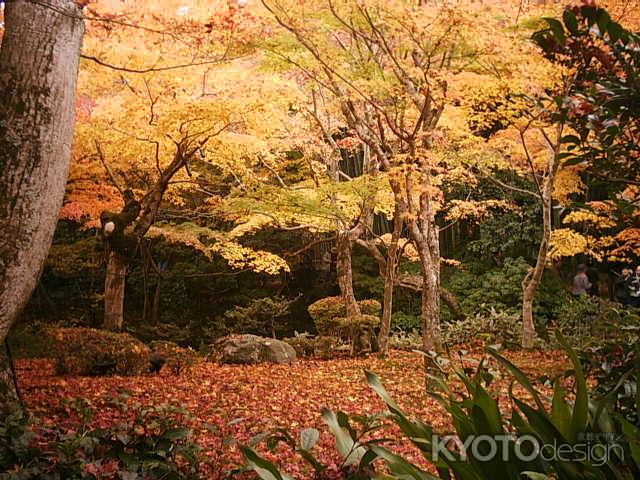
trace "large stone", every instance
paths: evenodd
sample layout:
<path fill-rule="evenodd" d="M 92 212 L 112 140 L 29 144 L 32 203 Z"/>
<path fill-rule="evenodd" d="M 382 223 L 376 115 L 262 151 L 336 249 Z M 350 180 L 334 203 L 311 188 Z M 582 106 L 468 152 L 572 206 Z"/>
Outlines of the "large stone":
<path fill-rule="evenodd" d="M 285 342 L 270 338 L 266 338 L 254 335 L 246 334 L 244 335 L 234 335 L 226 337 L 217 341 L 215 347 L 220 359 L 221 363 L 230 364 L 253 364 L 265 362 L 276 363 L 289 363 L 296 359 L 296 353 L 293 347 Z"/>

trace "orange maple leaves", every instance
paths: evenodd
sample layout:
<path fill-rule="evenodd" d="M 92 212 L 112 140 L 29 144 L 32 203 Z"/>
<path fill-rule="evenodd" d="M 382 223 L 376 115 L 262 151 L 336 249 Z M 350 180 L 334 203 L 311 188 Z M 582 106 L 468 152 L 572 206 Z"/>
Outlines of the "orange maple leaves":
<path fill-rule="evenodd" d="M 263 364 L 250 366 L 233 366 L 204 362 L 177 377 L 171 374 L 130 377 L 54 377 L 52 366 L 47 360 L 24 360 L 18 362 L 19 380 L 30 410 L 53 424 L 73 428 L 74 422 L 63 400 L 81 397 L 88 399 L 96 410 L 95 424 L 104 427 L 117 423 L 118 412 L 109 401 L 123 389 L 129 392 L 132 400 L 143 405 L 179 404 L 195 414 L 195 427 L 197 441 L 211 461 L 209 468 L 227 467 L 244 462 L 234 443 L 222 446 L 219 430 L 239 441 L 246 442 L 256 434 L 282 427 L 297 435 L 305 428 L 316 427 L 322 432 L 319 444 L 314 451 L 321 460 L 328 464 L 338 459 L 333 438 L 323 426 L 320 411 L 324 406 L 354 414 L 368 415 L 382 411 L 385 407 L 364 381 L 363 369 L 367 369 L 378 373 L 389 391 L 406 411 L 427 421 L 437 430 L 442 431 L 451 427 L 449 418 L 435 401 L 424 393 L 424 382 L 420 355 L 394 350 L 388 359 L 382 360 L 376 357 L 324 361 L 299 360 L 290 365 Z M 529 373 L 546 374 L 563 371 L 567 359 L 561 353 L 551 355 L 547 352 L 511 352 L 506 356 Z M 294 452 L 282 447 L 276 454 L 264 454 L 300 478 L 310 478 L 311 474 Z M 404 440 L 397 429 L 389 426 L 383 435 L 395 439 L 393 448 L 412 460 L 424 465 L 419 453 Z M 508 409 L 509 380 L 506 376 L 495 381 L 501 407 Z M 474 359 L 469 357 L 464 365 L 471 366 Z M 218 478 L 217 473 L 211 469 L 210 478 Z M 472 355 L 477 361 L 479 352 Z"/>

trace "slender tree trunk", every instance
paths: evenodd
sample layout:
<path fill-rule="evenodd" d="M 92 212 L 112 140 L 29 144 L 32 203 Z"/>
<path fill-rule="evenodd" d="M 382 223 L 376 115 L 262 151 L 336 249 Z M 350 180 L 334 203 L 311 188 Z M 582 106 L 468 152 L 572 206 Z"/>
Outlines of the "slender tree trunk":
<path fill-rule="evenodd" d="M 543 275 L 546 263 L 552 229 L 553 199 L 556 178 L 560 165 L 558 157 L 560 152 L 562 135 L 564 124 L 558 123 L 555 128 L 556 144 L 551 146 L 546 174 L 542 183 L 540 195 L 542 206 L 542 216 L 543 230 L 535 266 L 527 274 L 523 280 L 522 285 L 523 290 L 522 313 L 523 324 L 522 333 L 522 347 L 528 349 L 534 348 L 536 334 L 533 313 L 533 303 Z"/>
<path fill-rule="evenodd" d="M 535 341 L 536 334 L 533 313 L 533 303 L 545 269 L 546 262 L 551 231 L 552 199 L 546 185 L 543 194 L 543 231 L 535 266 L 529 271 L 522 282 L 523 292 L 522 315 L 523 320 L 522 341 L 522 347 L 528 349 L 533 348 Z"/>
<path fill-rule="evenodd" d="M 143 266 L 142 270 L 143 276 L 143 313 L 142 317 L 144 321 L 148 321 L 149 317 L 149 289 L 148 280 L 149 260 L 146 255 L 143 254 Z"/>
<path fill-rule="evenodd" d="M 455 295 L 445 288 L 440 285 L 440 297 L 441 301 L 445 303 L 451 313 L 456 320 L 464 320 L 466 317 L 460 306 L 458 300 Z"/>
<path fill-rule="evenodd" d="M 398 245 L 403 224 L 402 216 L 397 208 L 394 214 L 394 218 L 392 236 L 390 244 L 387 249 L 387 254 L 384 272 L 384 288 L 381 323 L 378 338 L 378 343 L 381 357 L 385 357 L 388 353 L 388 343 L 391 327 L 391 323 L 393 307 L 393 294 L 396 281 L 396 277 L 398 258 Z"/>
<path fill-rule="evenodd" d="M 4 342 L 11 326 L 16 320 L 36 285 L 53 236 L 63 198 L 69 165 L 75 117 L 75 100 L 79 55 L 84 26 L 80 18 L 80 9 L 73 0 L 42 0 L 38 3 L 24 0 L 5 2 L 5 29 L 0 52 L 0 342 Z M 0 396 L 0 408 L 17 393 L 14 385 L 4 385 L 9 394 Z M 7 359 L 3 359 L 0 371 L 7 371 Z"/>
<path fill-rule="evenodd" d="M 124 317 L 124 303 L 125 289 L 127 270 L 127 264 L 123 256 L 112 248 L 108 253 L 106 273 L 104 289 L 104 307 L 105 305 L 103 328 L 110 330 L 117 331 L 122 329 Z"/>
<path fill-rule="evenodd" d="M 157 281 L 155 289 L 152 310 L 152 319 L 153 323 L 157 325 L 160 320 L 160 310 L 161 292 L 162 278 L 159 274 L 157 277 Z"/>
<path fill-rule="evenodd" d="M 336 243 L 337 255 L 336 266 L 338 283 L 345 306 L 346 306 L 347 316 L 350 317 L 360 314 L 360 308 L 356 301 L 353 287 L 352 264 L 352 243 L 349 232 L 338 232 Z"/>

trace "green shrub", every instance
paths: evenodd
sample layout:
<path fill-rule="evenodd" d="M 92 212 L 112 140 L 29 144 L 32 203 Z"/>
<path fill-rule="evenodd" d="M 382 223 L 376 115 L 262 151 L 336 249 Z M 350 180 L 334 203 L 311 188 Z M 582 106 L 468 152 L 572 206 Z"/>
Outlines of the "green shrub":
<path fill-rule="evenodd" d="M 146 343 L 159 340 L 166 341 L 179 345 L 186 345 L 189 341 L 190 333 L 189 329 L 179 325 L 161 322 L 156 324 L 151 322 L 143 322 L 134 326 L 129 326 L 128 330 L 136 337 Z"/>
<path fill-rule="evenodd" d="M 590 338 L 586 339 L 581 338 L 577 339 L 573 338 L 574 344 L 584 345 L 580 350 L 584 368 L 591 378 L 596 379 L 595 394 L 600 398 L 608 398 L 611 407 L 632 424 L 640 425 L 640 411 L 636 407 L 638 399 L 638 385 L 640 385 L 640 317 L 637 311 L 630 308 L 626 308 L 614 303 L 602 301 L 599 312 L 598 321 Z"/>
<path fill-rule="evenodd" d="M 363 315 L 366 315 L 378 317 L 381 315 L 382 309 L 380 302 L 374 299 L 366 299 L 357 302 Z"/>
<path fill-rule="evenodd" d="M 285 326 L 281 319 L 289 314 L 289 308 L 290 302 L 286 299 L 282 297 L 266 297 L 252 300 L 245 306 L 237 306 L 232 309 L 224 313 L 224 321 L 228 334 L 237 334 L 248 333 L 262 336 L 275 337 L 283 331 Z"/>
<path fill-rule="evenodd" d="M 185 409 L 170 405 L 143 408 L 139 405 L 129 406 L 121 397 L 116 403 L 124 420 L 108 428 L 93 428 L 89 424 L 94 411 L 85 399 L 76 399 L 71 405 L 81 417 L 81 423 L 74 427 L 45 426 L 36 419 L 16 414 L 7 416 L 0 421 L 0 480 L 63 480 L 111 478 L 126 479 L 154 479 L 195 480 L 201 478 L 199 449 L 194 442 L 191 427 L 192 417 Z"/>
<path fill-rule="evenodd" d="M 191 347 L 183 348 L 172 342 L 166 341 L 154 341 L 149 343 L 150 352 L 150 358 L 152 362 L 161 363 L 169 369 L 176 375 L 195 365 L 199 359 L 198 355 Z"/>
<path fill-rule="evenodd" d="M 342 324 L 337 319 L 346 317 L 346 307 L 341 296 L 335 296 L 333 297 L 325 297 L 309 305 L 308 311 L 314 322 L 317 330 L 320 335 L 331 335 L 338 336 Z M 371 316 L 379 316 L 381 311 L 381 305 L 377 300 L 371 299 L 358 301 L 362 315 Z"/>
<path fill-rule="evenodd" d="M 393 330 L 399 332 L 410 332 L 414 330 L 421 330 L 421 319 L 419 315 L 409 314 L 402 311 L 392 312 L 392 320 L 391 325 Z"/>
<path fill-rule="evenodd" d="M 319 336 L 336 337 L 349 344 L 353 355 L 377 350 L 375 331 L 379 327 L 380 320 L 378 316 L 382 310 L 379 302 L 373 299 L 357 301 L 362 314 L 354 317 L 346 317 L 346 307 L 341 297 L 335 296 L 321 299 L 308 306 L 309 313 L 314 321 Z"/>
<path fill-rule="evenodd" d="M 350 349 L 350 346 L 346 344 L 337 337 L 329 336 L 313 336 L 307 333 L 297 334 L 293 337 L 286 338 L 283 340 L 293 347 L 296 353 L 299 358 L 315 358 L 323 360 L 329 360 Z"/>
<path fill-rule="evenodd" d="M 640 315 L 636 309 L 625 307 L 617 303 L 597 297 L 584 296 L 572 297 L 568 300 L 555 311 L 554 327 L 562 332 L 572 345 L 582 348 L 608 342 L 615 338 L 621 342 L 625 342 L 628 334 L 633 334 L 633 331 L 640 327 Z M 623 335 L 618 334 L 625 331 Z"/>
<path fill-rule="evenodd" d="M 520 314 L 522 302 L 522 281 L 531 266 L 522 258 L 507 258 L 502 266 L 482 272 L 472 272 L 457 270 L 444 282 L 446 287 L 459 299 L 461 308 L 465 314 L 473 316 L 480 312 L 495 310 L 507 312 L 511 314 Z M 544 275 L 534 303 L 534 316 L 541 327 L 545 326 L 550 319 L 554 317 L 555 310 L 565 303 L 569 297 L 566 286 L 561 280 L 548 271 Z"/>
<path fill-rule="evenodd" d="M 114 373 L 122 375 L 137 375 L 149 371 L 149 348 L 141 342 L 128 334 L 87 328 L 56 328 L 49 331 L 50 336 L 54 343 L 53 354 L 56 360 L 56 371 L 60 374 L 85 375 L 101 375 Z"/>
<path fill-rule="evenodd" d="M 296 352 L 298 358 L 308 358 L 313 357 L 315 348 L 316 340 L 317 337 L 314 337 L 308 333 L 304 333 L 300 334 L 296 333 L 294 337 L 283 338 L 283 340 L 287 343 L 293 347 Z"/>
<path fill-rule="evenodd" d="M 308 310 L 309 314 L 313 320 L 317 330 L 320 335 L 334 334 L 336 331 L 338 326 L 334 319 L 346 316 L 346 308 L 341 297 L 337 296 L 332 297 L 325 297 L 309 305 Z"/>
<path fill-rule="evenodd" d="M 514 314 L 503 311 L 497 311 L 492 307 L 488 311 L 484 311 L 468 317 L 462 320 L 454 321 L 444 324 L 442 328 L 442 338 L 445 344 L 451 345 L 474 342 L 480 340 L 488 344 L 499 343 L 510 348 L 519 347 L 521 342 L 522 322 L 519 314 Z"/>

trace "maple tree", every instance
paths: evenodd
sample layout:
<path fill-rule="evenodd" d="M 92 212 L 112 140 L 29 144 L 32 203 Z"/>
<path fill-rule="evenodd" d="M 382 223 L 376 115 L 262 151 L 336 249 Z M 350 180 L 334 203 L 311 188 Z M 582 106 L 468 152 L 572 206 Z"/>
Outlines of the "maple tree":
<path fill-rule="evenodd" d="M 237 180 L 238 188 L 244 188 L 243 177 L 252 175 L 256 160 L 271 156 L 265 149 L 267 140 L 280 134 L 281 124 L 274 122 L 266 125 L 259 118 L 272 115 L 280 105 L 275 100 L 284 89 L 266 74 L 261 82 L 236 82 L 237 67 L 251 61 L 252 49 L 246 45 L 254 19 L 228 4 L 214 14 L 176 20 L 174 16 L 156 12 L 153 25 L 140 28 L 132 24 L 136 9 L 121 14 L 127 21 L 99 23 L 91 28 L 84 48 L 99 50 L 99 56 L 84 54 L 95 61 L 83 64 L 80 79 L 83 93 L 78 107 L 84 115 L 79 125 L 67 198 L 62 214 L 66 218 L 80 220 L 87 228 L 96 226 L 99 220 L 109 248 L 105 284 L 105 328 L 122 329 L 124 292 L 127 266 L 133 256 L 147 248 L 144 239 L 147 234 L 192 246 L 207 255 L 215 252 L 228 259 L 232 266 L 275 274 L 289 266 L 279 257 L 243 247 L 234 240 L 243 235 L 239 230 L 226 235 L 195 225 L 190 230 L 187 224 L 156 223 L 158 212 L 164 203 L 180 205 L 204 193 L 207 197 L 194 200 L 200 210 L 215 209 L 218 196 L 210 192 L 212 173 L 219 169 Z M 162 63 L 145 69 L 147 53 L 159 45 L 163 48 Z M 215 80 L 215 89 L 225 89 L 225 99 L 208 90 Z M 115 41 L 117 31 L 127 32 L 126 40 Z M 184 71 L 183 76 L 176 77 L 175 70 Z M 98 18 L 113 19 L 105 14 Z M 112 184 L 105 188 L 105 179 Z M 267 104 L 265 96 L 274 102 Z"/>
<path fill-rule="evenodd" d="M 546 85 L 553 76 L 550 69 L 535 65 L 540 56 L 527 59 L 534 49 L 522 47 L 516 51 L 516 60 L 533 67 L 530 72 L 514 71 L 501 55 L 516 44 L 521 45 L 526 41 L 521 34 L 511 34 L 504 43 L 495 41 L 495 36 L 470 19 L 472 15 L 487 15 L 486 8 L 463 12 L 456 9 L 415 9 L 400 2 L 352 6 L 337 2 L 318 2 L 311 23 L 305 6 L 298 10 L 282 2 L 264 2 L 283 28 L 291 33 L 298 49 L 285 42 L 286 49 L 268 46 L 276 57 L 293 65 L 334 103 L 333 111 L 334 123 L 341 125 L 369 151 L 373 162 L 368 175 L 386 180 L 395 206 L 387 214 L 396 220 L 389 242 L 385 245 L 386 261 L 376 242 L 362 238 L 363 223 L 370 236 L 370 215 L 363 209 L 353 224 L 347 244 L 356 241 L 370 250 L 381 266 L 385 284 L 381 345 L 389 328 L 393 286 L 410 284 L 398 279 L 396 272 L 399 235 L 406 228 L 422 266 L 422 277 L 416 282 L 422 293 L 422 312 L 424 347 L 427 351 L 438 348 L 440 280 L 440 260 L 437 215 L 443 210 L 449 210 L 448 217 L 453 220 L 468 215 L 470 207 L 480 218 L 483 205 L 455 200 L 449 206 L 440 188 L 455 165 L 461 166 L 480 156 L 483 143 L 473 138 L 480 125 L 459 127 L 461 112 L 480 103 L 534 84 Z M 495 117 L 478 119 L 488 124 L 515 119 L 529 105 L 514 95 L 502 108 L 494 109 Z M 506 163 L 496 149 L 491 161 Z M 342 288 L 343 295 L 352 296 L 348 288 Z M 491 21 L 483 16 L 484 27 Z M 463 109 L 454 107 L 463 102 Z"/>

